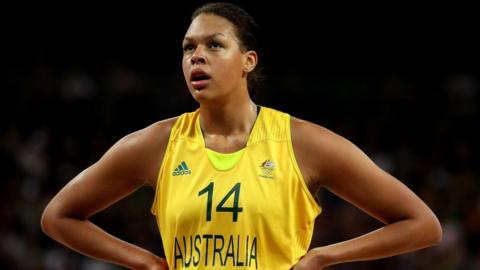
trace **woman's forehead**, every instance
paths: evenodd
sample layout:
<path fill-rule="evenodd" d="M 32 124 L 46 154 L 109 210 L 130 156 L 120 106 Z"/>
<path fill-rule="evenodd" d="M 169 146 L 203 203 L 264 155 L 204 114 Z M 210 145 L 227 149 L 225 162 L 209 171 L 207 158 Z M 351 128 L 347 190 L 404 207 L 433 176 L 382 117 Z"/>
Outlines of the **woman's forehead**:
<path fill-rule="evenodd" d="M 222 17 L 214 15 L 208 14 L 201 14 L 194 19 L 190 25 L 185 35 L 185 39 L 195 39 L 209 37 L 217 35 L 222 36 L 226 38 L 235 38 L 234 29 L 233 24 L 226 19 Z"/>

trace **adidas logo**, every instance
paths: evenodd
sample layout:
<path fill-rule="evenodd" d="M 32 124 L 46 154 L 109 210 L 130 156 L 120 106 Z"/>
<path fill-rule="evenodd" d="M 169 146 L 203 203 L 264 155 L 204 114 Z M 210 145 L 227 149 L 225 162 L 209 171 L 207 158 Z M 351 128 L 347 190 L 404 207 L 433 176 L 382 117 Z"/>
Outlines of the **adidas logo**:
<path fill-rule="evenodd" d="M 178 166 L 173 172 L 172 175 L 175 176 L 185 175 L 189 175 L 191 174 L 191 170 L 188 167 L 185 161 L 182 161 Z"/>

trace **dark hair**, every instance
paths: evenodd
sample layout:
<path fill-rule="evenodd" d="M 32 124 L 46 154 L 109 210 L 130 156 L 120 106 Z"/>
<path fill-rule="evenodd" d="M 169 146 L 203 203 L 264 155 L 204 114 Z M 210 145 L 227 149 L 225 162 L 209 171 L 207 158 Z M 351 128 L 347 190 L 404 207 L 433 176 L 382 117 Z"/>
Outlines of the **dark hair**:
<path fill-rule="evenodd" d="M 217 3 L 207 3 L 197 8 L 193 13 L 191 17 L 192 22 L 197 16 L 204 14 L 213 14 L 224 18 L 231 22 L 234 26 L 236 35 L 240 42 L 240 47 L 242 50 L 249 51 L 251 50 L 256 52 L 259 58 L 263 53 L 262 45 L 260 38 L 260 30 L 253 18 L 243 9 L 235 5 L 228 3 L 221 2 Z M 259 84 L 264 77 L 262 65 L 258 64 L 247 76 L 248 89 L 251 97 L 254 98 Z"/>

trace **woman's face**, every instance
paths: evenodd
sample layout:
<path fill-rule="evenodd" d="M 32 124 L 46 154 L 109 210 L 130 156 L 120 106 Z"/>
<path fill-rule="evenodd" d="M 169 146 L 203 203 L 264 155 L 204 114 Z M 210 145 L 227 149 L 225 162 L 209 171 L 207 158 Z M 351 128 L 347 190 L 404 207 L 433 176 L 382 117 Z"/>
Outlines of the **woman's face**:
<path fill-rule="evenodd" d="M 240 42 L 236 36 L 234 26 L 226 19 L 222 17 L 210 14 L 201 14 L 194 19 L 186 33 L 183 42 L 183 59 L 182 64 L 184 76 L 189 89 L 193 97 L 199 102 L 216 100 L 218 98 L 242 93 L 242 89 L 247 91 L 247 75 L 255 66 L 257 59 L 256 53 L 252 51 L 242 52 L 240 46 Z"/>

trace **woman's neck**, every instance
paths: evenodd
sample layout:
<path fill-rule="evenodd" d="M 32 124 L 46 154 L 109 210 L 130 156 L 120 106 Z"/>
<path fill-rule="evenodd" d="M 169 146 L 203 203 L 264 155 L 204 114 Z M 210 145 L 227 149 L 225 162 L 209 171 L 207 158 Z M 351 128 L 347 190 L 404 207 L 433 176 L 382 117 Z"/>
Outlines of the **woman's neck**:
<path fill-rule="evenodd" d="M 200 104 L 200 125 L 205 136 L 210 135 L 229 136 L 234 135 L 249 134 L 255 122 L 257 115 L 257 107 L 249 97 L 247 100 L 227 103 L 210 105 Z"/>

